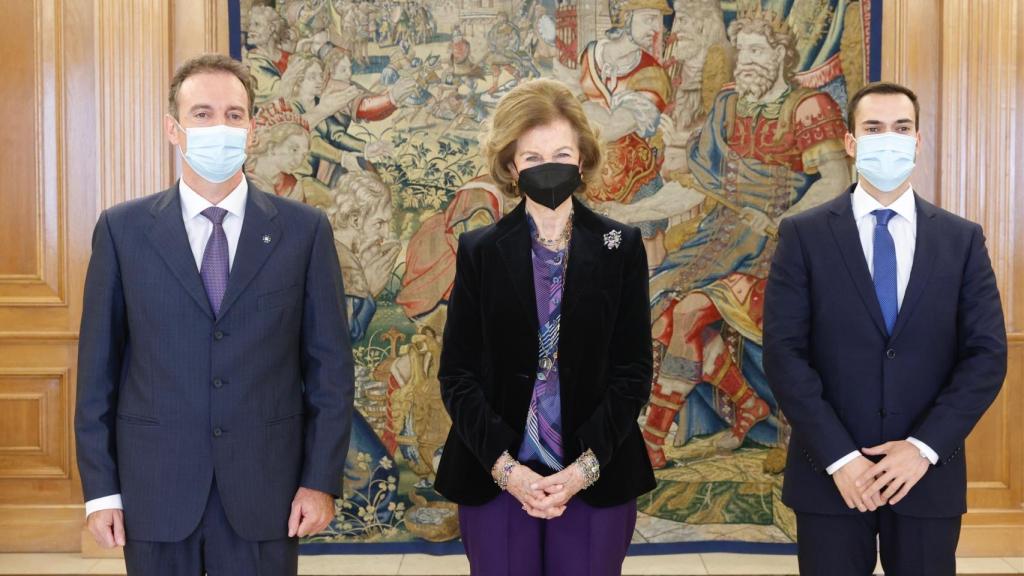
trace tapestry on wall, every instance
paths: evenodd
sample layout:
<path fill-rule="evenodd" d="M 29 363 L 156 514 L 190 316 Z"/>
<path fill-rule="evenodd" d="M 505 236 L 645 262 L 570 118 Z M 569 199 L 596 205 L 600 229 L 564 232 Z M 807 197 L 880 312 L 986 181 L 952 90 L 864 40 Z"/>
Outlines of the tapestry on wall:
<path fill-rule="evenodd" d="M 335 519 L 325 531 L 303 541 L 302 552 L 461 552 L 455 507 L 433 491 L 434 474 L 450 423 L 440 397 L 437 369 L 459 234 L 497 221 L 515 206 L 489 179 L 478 151 L 478 138 L 500 97 L 519 83 L 538 76 L 560 79 L 574 91 L 606 140 L 607 158 L 599 186 L 588 187 L 586 202 L 609 217 L 641 227 L 650 263 L 652 341 L 656 352 L 654 391 L 639 421 L 659 483 L 656 490 L 640 499 L 633 553 L 696 551 L 793 551 L 795 518 L 779 499 L 789 427 L 765 381 L 761 358 L 764 285 L 780 219 L 839 194 L 852 179 L 842 142 L 847 97 L 879 72 L 880 1 L 863 0 L 234 0 L 230 6 L 233 51 L 253 72 L 256 98 L 255 135 L 246 172 L 257 187 L 320 207 L 330 216 L 344 278 L 356 364 L 356 410 L 352 440 Z"/>

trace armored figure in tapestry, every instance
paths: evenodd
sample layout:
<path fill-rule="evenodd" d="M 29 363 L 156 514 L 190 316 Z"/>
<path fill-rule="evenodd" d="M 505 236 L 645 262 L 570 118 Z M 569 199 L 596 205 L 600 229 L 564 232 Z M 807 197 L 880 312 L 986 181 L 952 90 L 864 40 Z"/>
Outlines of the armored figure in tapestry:
<path fill-rule="evenodd" d="M 705 398 L 704 407 L 731 426 L 715 443 L 721 450 L 736 450 L 757 423 L 767 420 L 775 407 L 758 366 L 748 366 L 749 377 L 741 370 L 743 346 L 760 347 L 764 288 L 779 219 L 838 195 L 851 181 L 842 141 L 845 129 L 842 111 L 829 94 L 794 83 L 795 40 L 787 24 L 773 12 L 755 11 L 737 16 L 728 30 L 735 50 L 734 86 L 723 89 L 716 97 L 705 122 L 690 147 L 686 165 L 671 175 L 686 187 L 704 195 L 706 208 L 691 233 L 679 246 L 668 246 L 652 277 L 654 336 L 661 361 L 644 430 L 655 468 L 667 465 L 663 447 L 669 428 L 687 398 L 701 382 L 714 388 Z M 694 428 L 680 434 L 702 433 L 700 412 L 692 410 Z M 767 434 L 758 439 L 768 445 L 780 443 Z"/>
<path fill-rule="evenodd" d="M 663 0 L 612 0 L 609 4 L 611 27 L 605 33 L 606 37 L 589 43 L 579 57 L 579 84 L 585 97 L 584 106 L 591 121 L 602 127 L 602 134 L 607 143 L 607 158 L 602 171 L 602 185 L 588 191 L 588 198 L 595 202 L 612 201 L 626 203 L 653 194 L 662 184 L 659 172 L 663 158 L 662 139 L 659 130 L 660 119 L 670 104 L 671 94 L 670 78 L 658 58 L 663 37 L 663 19 L 673 12 Z"/>

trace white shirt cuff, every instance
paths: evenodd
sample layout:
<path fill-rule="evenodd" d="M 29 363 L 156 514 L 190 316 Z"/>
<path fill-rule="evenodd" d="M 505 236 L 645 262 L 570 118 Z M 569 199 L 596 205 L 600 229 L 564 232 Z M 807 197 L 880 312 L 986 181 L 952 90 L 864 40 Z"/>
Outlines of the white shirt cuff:
<path fill-rule="evenodd" d="M 94 512 L 109 509 L 123 509 L 121 494 L 115 494 L 87 501 L 85 504 L 85 513 L 87 517 Z"/>
<path fill-rule="evenodd" d="M 907 440 L 909 442 L 919 449 L 921 455 L 929 461 L 931 465 L 937 465 L 939 458 L 938 454 L 923 442 L 913 437 L 908 437 Z"/>
<path fill-rule="evenodd" d="M 853 451 L 835 462 L 826 468 L 826 472 L 830 475 L 832 475 L 840 469 L 846 464 L 860 456 L 860 451 Z"/>

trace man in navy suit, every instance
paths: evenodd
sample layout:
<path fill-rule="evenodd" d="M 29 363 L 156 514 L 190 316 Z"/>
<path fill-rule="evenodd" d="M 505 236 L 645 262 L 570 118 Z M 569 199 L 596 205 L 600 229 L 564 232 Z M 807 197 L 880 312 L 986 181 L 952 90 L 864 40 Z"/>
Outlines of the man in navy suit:
<path fill-rule="evenodd" d="M 80 343 L 76 421 L 77 451 L 90 531 L 102 546 L 123 545 L 129 575 L 297 574 L 297 538 L 323 530 L 333 517 L 349 443 L 354 379 L 341 273 L 330 226 L 322 211 L 257 190 L 242 175 L 254 96 L 246 67 L 222 55 L 204 55 L 186 62 L 172 79 L 165 135 L 183 156 L 181 180 L 168 190 L 110 208 L 99 217 L 86 282 Z"/>
<path fill-rule="evenodd" d="M 783 221 L 766 291 L 764 365 L 772 388 L 792 426 L 782 500 L 796 511 L 800 574 L 838 576 L 871 574 L 875 565 L 877 537 L 886 574 L 953 575 L 961 515 L 966 512 L 965 439 L 999 392 L 1006 370 L 1006 335 L 999 294 L 980 226 L 936 207 L 915 194 L 909 181 L 920 141 L 917 98 L 911 90 L 888 82 L 867 85 L 849 100 L 846 150 L 856 161 L 859 181 L 839 198 Z"/>

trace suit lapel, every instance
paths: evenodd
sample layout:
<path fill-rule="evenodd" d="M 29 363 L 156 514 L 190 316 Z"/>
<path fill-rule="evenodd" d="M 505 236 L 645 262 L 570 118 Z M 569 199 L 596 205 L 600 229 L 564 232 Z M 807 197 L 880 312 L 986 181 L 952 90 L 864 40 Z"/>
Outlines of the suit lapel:
<path fill-rule="evenodd" d="M 574 216 L 572 233 L 569 249 L 569 258 L 562 302 L 563 312 L 562 316 L 563 320 L 568 319 L 575 309 L 580 297 L 580 293 L 583 288 L 591 284 L 589 280 L 598 264 L 595 252 L 601 244 L 600 234 L 593 229 L 592 213 L 574 197 Z"/>
<path fill-rule="evenodd" d="M 497 242 L 497 246 L 510 277 L 512 285 L 523 308 L 523 312 L 534 332 L 538 330 L 536 299 L 533 280 L 532 249 L 529 227 L 525 210 L 525 199 L 512 212 L 499 222 L 507 222 L 508 230 Z"/>
<path fill-rule="evenodd" d="M 154 221 L 147 234 L 154 248 L 186 291 L 203 311 L 212 319 L 213 313 L 192 253 L 183 220 L 178 187 L 176 185 L 163 192 L 151 210 Z"/>
<path fill-rule="evenodd" d="M 234 303 L 260 270 L 267 259 L 282 239 L 281 229 L 275 219 L 277 211 L 273 204 L 264 193 L 250 184 L 243 223 L 226 290 L 221 305 L 219 317 L 223 318 Z"/>
<path fill-rule="evenodd" d="M 936 236 L 939 232 L 936 228 L 934 218 L 936 213 L 934 207 L 915 194 L 915 200 L 917 212 L 914 259 L 909 280 L 893 331 L 892 340 L 897 337 L 907 322 L 929 281 L 934 268 L 934 263 L 936 255 Z"/>
<path fill-rule="evenodd" d="M 881 331 L 883 335 L 887 335 L 887 331 L 864 254 L 857 227 L 852 210 L 851 194 L 847 193 L 831 203 L 830 224 L 834 238 L 839 248 L 846 268 L 862 300 L 877 328 Z"/>

